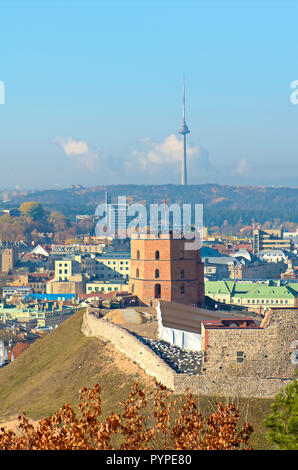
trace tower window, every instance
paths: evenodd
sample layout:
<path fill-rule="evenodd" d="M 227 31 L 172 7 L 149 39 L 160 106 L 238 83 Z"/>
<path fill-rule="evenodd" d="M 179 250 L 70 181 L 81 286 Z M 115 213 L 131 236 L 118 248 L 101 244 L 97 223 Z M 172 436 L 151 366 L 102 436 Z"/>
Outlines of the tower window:
<path fill-rule="evenodd" d="M 155 258 L 156 260 L 160 259 L 160 253 L 158 249 L 155 253 Z"/>
<path fill-rule="evenodd" d="M 139 270 L 137 267 L 136 272 L 136 278 L 139 278 Z"/>
<path fill-rule="evenodd" d="M 156 284 L 154 290 L 154 294 L 155 298 L 160 298 L 161 296 L 161 286 L 160 284 Z"/>
<path fill-rule="evenodd" d="M 184 269 L 182 269 L 180 275 L 181 278 L 184 279 Z"/>
<path fill-rule="evenodd" d="M 136 253 L 136 257 L 139 261 L 140 257 L 140 252 L 138 249 Z"/>
<path fill-rule="evenodd" d="M 180 292 L 183 296 L 185 292 L 185 287 L 183 283 L 180 287 Z"/>
<path fill-rule="evenodd" d="M 159 269 L 156 269 L 155 272 L 155 277 L 156 279 L 160 277 Z"/>

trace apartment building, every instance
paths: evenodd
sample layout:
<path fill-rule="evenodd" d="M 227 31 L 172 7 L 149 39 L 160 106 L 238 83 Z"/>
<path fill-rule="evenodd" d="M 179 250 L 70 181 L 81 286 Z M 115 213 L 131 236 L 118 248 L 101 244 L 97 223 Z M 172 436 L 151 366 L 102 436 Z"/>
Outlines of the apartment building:
<path fill-rule="evenodd" d="M 128 280 L 130 275 L 130 265 L 131 259 L 130 252 L 122 251 L 124 252 L 119 251 L 115 252 L 103 253 L 101 255 L 96 257 L 96 276 L 98 280 L 118 280 L 122 279 L 124 280 Z"/>
<path fill-rule="evenodd" d="M 103 293 L 114 292 L 127 292 L 128 290 L 128 284 L 126 281 L 122 280 L 116 281 L 117 280 L 105 281 L 101 281 L 97 280 L 95 281 L 86 283 L 86 293 L 89 294 L 95 292 L 95 293 L 99 292 Z"/>
<path fill-rule="evenodd" d="M 67 258 L 63 258 L 63 259 L 55 261 L 55 280 L 58 281 L 68 281 L 70 277 L 81 273 L 81 264 L 75 259 Z"/>
<path fill-rule="evenodd" d="M 259 253 L 263 251 L 274 250 L 286 250 L 290 251 L 294 249 L 294 244 L 292 239 L 283 239 L 283 233 L 281 229 L 275 230 L 267 230 L 265 231 L 258 228 L 253 230 L 253 253 L 255 254 Z"/>
<path fill-rule="evenodd" d="M 244 307 L 250 310 L 258 312 L 265 310 L 271 307 L 294 307 L 298 306 L 298 284 L 293 283 L 289 283 L 282 285 L 280 282 L 272 283 L 251 282 L 221 281 L 207 281 L 205 284 L 205 295 L 218 302 L 239 307 Z"/>

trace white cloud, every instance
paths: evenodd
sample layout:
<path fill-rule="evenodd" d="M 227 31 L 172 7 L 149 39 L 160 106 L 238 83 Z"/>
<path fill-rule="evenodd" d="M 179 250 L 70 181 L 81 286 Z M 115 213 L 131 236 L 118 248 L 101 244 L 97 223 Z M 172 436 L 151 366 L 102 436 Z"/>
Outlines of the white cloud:
<path fill-rule="evenodd" d="M 175 182 L 180 182 L 181 162 L 183 154 L 183 139 L 179 136 L 172 134 L 165 138 L 160 142 L 154 142 L 148 137 L 141 139 L 135 147 L 123 155 L 116 155 L 103 149 L 98 150 L 91 148 L 85 141 L 66 137 L 55 137 L 54 142 L 62 148 L 64 153 L 78 166 L 78 170 L 87 170 L 89 174 L 100 175 L 104 174 L 106 179 L 114 181 L 134 181 L 135 177 L 139 181 L 152 181 L 161 182 L 165 180 Z M 188 140 L 187 145 L 187 163 L 188 167 L 192 172 L 188 174 L 195 183 L 210 171 L 209 154 L 207 150 L 197 145 L 192 145 Z"/>
<path fill-rule="evenodd" d="M 126 163 L 126 167 L 131 167 L 136 164 L 140 166 L 144 170 L 151 172 L 160 168 L 160 166 L 174 164 L 181 161 L 183 150 L 183 141 L 178 139 L 178 137 L 173 134 L 164 139 L 161 143 L 153 143 L 149 138 L 142 139 L 142 143 L 146 144 L 145 148 L 141 150 L 134 149 L 131 154 L 131 158 Z M 196 146 L 192 146 L 188 144 L 187 147 L 187 154 L 189 158 L 200 153 L 200 147 Z"/>
<path fill-rule="evenodd" d="M 240 160 L 236 167 L 234 171 L 238 174 L 242 176 L 243 175 L 244 175 L 250 171 L 250 166 L 246 158 L 244 158 Z"/>
<path fill-rule="evenodd" d="M 85 141 L 81 140 L 76 140 L 72 138 L 68 137 L 67 138 L 63 137 L 55 137 L 53 141 L 61 147 L 64 151 L 67 156 L 71 157 L 75 157 L 77 162 L 79 163 L 88 170 L 91 171 L 95 170 L 98 159 L 98 154 L 94 150 L 90 149 Z"/>
<path fill-rule="evenodd" d="M 70 156 L 75 155 L 80 155 L 84 154 L 88 152 L 88 146 L 86 142 L 81 140 L 75 140 L 71 138 L 55 137 L 54 139 L 54 143 L 56 143 L 61 146 L 66 154 L 66 155 Z"/>

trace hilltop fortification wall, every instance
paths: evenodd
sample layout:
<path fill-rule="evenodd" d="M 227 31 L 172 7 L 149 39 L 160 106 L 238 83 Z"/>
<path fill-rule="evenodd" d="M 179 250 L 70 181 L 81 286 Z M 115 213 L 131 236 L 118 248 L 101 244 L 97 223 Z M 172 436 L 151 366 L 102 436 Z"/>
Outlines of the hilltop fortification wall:
<path fill-rule="evenodd" d="M 271 398 L 273 397 L 293 379 L 291 378 L 268 378 L 253 376 L 235 375 L 230 375 L 230 371 L 220 370 L 216 368 L 209 369 L 200 375 L 192 375 L 177 373 L 170 367 L 152 350 L 135 336 L 120 326 L 102 319 L 98 319 L 86 310 L 83 317 L 82 331 L 85 336 L 94 336 L 110 341 L 116 348 L 141 367 L 148 375 L 153 377 L 176 394 L 183 394 L 187 389 L 194 395 L 205 395 L 235 397 L 248 397 Z"/>

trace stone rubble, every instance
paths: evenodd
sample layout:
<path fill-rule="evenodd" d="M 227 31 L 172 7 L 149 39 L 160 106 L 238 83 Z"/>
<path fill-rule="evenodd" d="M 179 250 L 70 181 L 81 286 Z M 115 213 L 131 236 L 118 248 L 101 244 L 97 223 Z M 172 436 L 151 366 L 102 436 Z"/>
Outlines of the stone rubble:
<path fill-rule="evenodd" d="M 148 338 L 140 337 L 138 339 L 149 347 L 175 371 L 175 372 L 183 374 L 184 373 L 191 375 L 196 375 L 201 374 L 202 352 L 195 352 L 184 350 L 176 346 L 171 345 L 163 341 Z"/>

